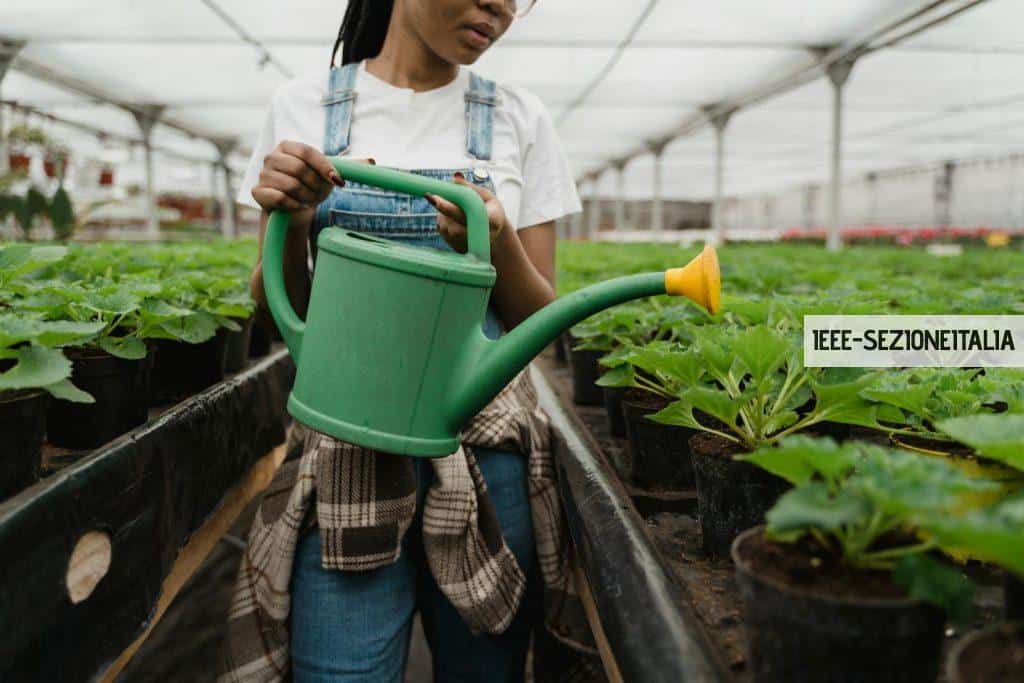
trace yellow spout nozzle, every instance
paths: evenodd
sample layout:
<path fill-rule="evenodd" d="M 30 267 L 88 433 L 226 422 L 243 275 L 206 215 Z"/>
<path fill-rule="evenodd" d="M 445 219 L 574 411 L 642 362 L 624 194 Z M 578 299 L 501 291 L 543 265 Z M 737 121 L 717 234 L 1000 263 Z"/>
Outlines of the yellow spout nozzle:
<path fill-rule="evenodd" d="M 716 250 L 708 244 L 700 254 L 683 267 L 665 270 L 665 289 L 667 294 L 676 296 L 683 295 L 715 315 L 720 309 L 720 271 Z"/>

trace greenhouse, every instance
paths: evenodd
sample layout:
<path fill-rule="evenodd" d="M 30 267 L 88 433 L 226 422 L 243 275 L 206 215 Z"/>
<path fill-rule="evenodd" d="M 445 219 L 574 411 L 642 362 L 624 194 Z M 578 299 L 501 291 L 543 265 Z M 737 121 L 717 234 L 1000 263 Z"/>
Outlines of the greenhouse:
<path fill-rule="evenodd" d="M 0 682 L 284 681 L 973 682 L 1024 680 L 1024 99 L 1014 76 L 1024 67 L 1024 4 L 1010 0 L 621 2 L 572 0 L 133 1 L 4 0 L 0 15 Z"/>

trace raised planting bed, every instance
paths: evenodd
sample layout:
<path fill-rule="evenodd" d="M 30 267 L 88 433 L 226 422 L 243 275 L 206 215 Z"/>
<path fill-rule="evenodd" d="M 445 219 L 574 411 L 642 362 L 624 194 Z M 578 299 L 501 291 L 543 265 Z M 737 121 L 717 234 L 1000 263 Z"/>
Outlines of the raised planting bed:
<path fill-rule="evenodd" d="M 192 546 L 200 536 L 211 534 L 205 525 L 239 503 L 228 496 L 285 441 L 287 393 L 294 379 L 294 366 L 286 351 L 281 348 L 233 376 L 180 403 L 151 410 L 149 422 L 88 453 L 44 446 L 44 466 L 54 473 L 0 504 L 0 681 L 70 681 L 99 679 L 158 615 L 168 584 L 164 583 L 181 556 L 197 552 Z M 261 480 L 267 480 L 276 464 L 268 462 Z M 247 486 L 246 497 L 254 495 L 253 485 Z M 74 461 L 61 469 L 60 462 Z"/>
<path fill-rule="evenodd" d="M 761 669 L 756 676 L 750 649 L 752 619 L 762 619 L 768 605 L 765 585 L 748 582 L 742 590 L 732 558 L 706 552 L 694 489 L 675 491 L 673 505 L 666 505 L 666 492 L 642 488 L 629 478 L 631 470 L 625 440 L 612 436 L 604 410 L 574 405 L 572 398 L 571 369 L 544 357 L 537 363 L 541 398 L 558 434 L 556 453 L 562 481 L 562 494 L 582 567 L 599 608 L 600 621 L 624 680 L 708 680 L 731 681 L 799 680 L 860 680 L 855 669 L 829 670 L 837 659 L 828 660 L 829 634 L 821 633 L 825 645 L 786 671 Z M 893 662 L 889 677 L 870 680 L 947 680 L 944 663 L 955 644 L 968 632 L 1002 619 L 1004 572 L 989 565 L 971 561 L 964 570 L 976 586 L 972 601 L 973 615 L 967 624 L 954 625 L 929 604 L 897 597 L 878 614 L 867 616 L 861 627 L 874 619 L 890 628 L 890 636 L 918 638 L 914 654 L 923 665 L 916 673 L 897 664 L 888 636 L 880 641 L 877 654 L 879 662 Z M 792 616 L 793 623 L 813 623 L 816 614 L 829 614 L 829 600 L 807 599 L 795 612 L 781 613 L 782 598 L 775 594 L 771 618 Z M 888 572 L 869 572 L 866 593 L 891 591 Z M 826 616 L 814 628 L 834 628 L 833 616 Z M 906 615 L 891 618 L 904 604 L 912 607 Z M 745 607 L 743 590 L 758 597 Z M 786 641 L 775 636 L 767 641 L 786 648 Z M 812 603 L 827 611 L 820 613 L 808 611 Z M 798 562 L 796 545 L 786 550 Z M 917 635 L 906 629 L 918 622 Z"/>

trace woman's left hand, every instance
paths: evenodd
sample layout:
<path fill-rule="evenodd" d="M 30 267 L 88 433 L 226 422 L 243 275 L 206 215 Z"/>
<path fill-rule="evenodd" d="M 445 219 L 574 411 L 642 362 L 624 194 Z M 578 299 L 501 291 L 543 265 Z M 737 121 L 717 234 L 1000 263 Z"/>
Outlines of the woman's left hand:
<path fill-rule="evenodd" d="M 466 220 L 464 212 L 455 204 L 434 194 L 426 194 L 425 198 L 438 210 L 438 231 L 448 244 L 458 253 L 464 253 L 468 250 Z M 471 188 L 483 199 L 489 221 L 490 242 L 493 246 L 498 239 L 508 228 L 508 219 L 500 202 L 494 194 L 488 190 L 470 183 L 462 174 L 457 172 L 454 177 L 454 182 Z"/>

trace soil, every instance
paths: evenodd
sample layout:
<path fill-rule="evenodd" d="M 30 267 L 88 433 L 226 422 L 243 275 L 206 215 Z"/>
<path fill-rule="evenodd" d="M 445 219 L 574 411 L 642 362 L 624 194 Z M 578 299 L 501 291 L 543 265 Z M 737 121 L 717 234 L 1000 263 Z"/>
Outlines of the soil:
<path fill-rule="evenodd" d="M 794 544 L 783 544 L 770 541 L 762 534 L 755 534 L 739 547 L 740 554 L 754 572 L 765 578 L 805 593 L 824 597 L 883 600 L 900 600 L 908 598 L 905 589 L 893 583 L 890 572 L 861 570 L 850 567 L 834 552 L 821 546 L 808 537 Z"/>
<path fill-rule="evenodd" d="M 622 399 L 624 403 L 629 403 L 643 408 L 655 412 L 659 411 L 669 404 L 669 400 L 665 398 L 652 393 L 635 389 L 627 389 Z"/>
<path fill-rule="evenodd" d="M 985 637 L 980 637 L 967 645 L 960 654 L 958 670 L 960 680 L 966 683 L 990 683 L 1024 680 L 1024 626 L 1005 625 L 1003 627 Z"/>
<path fill-rule="evenodd" d="M 729 441 L 717 435 L 707 432 L 698 432 L 689 439 L 692 453 L 697 456 L 715 457 L 724 460 L 732 460 L 734 455 L 749 452 L 740 444 Z"/>

